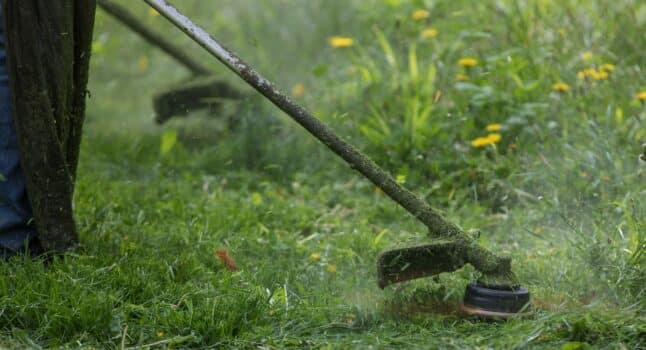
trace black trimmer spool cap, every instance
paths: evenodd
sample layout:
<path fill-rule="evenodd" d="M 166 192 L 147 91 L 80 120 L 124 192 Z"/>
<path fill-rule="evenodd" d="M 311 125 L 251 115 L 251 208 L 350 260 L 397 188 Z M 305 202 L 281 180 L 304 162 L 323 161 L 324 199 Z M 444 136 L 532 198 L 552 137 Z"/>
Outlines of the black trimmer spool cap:
<path fill-rule="evenodd" d="M 516 316 L 523 316 L 528 314 L 526 306 L 530 300 L 530 296 L 529 291 L 525 288 L 520 287 L 498 286 L 488 286 L 478 282 L 467 285 L 465 293 L 462 308 L 463 311 L 471 315 L 488 318 L 506 318 Z"/>

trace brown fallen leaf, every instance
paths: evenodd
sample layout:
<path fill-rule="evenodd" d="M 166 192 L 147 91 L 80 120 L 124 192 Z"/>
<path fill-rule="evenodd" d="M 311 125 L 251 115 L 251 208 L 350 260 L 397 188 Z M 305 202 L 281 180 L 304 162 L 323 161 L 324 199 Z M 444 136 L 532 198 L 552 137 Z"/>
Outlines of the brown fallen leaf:
<path fill-rule="evenodd" d="M 215 254 L 216 258 L 222 262 L 230 271 L 237 271 L 239 270 L 235 262 L 231 257 L 227 249 L 221 248 L 215 250 Z"/>

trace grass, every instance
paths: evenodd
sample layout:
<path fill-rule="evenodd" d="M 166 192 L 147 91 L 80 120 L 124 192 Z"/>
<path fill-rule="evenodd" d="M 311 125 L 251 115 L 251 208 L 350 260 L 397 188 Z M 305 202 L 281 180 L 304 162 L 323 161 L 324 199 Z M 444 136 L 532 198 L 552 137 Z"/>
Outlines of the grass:
<path fill-rule="evenodd" d="M 481 230 L 480 244 L 512 256 L 515 271 L 532 294 L 535 315 L 502 323 L 478 322 L 455 314 L 466 284 L 478 276 L 472 267 L 381 291 L 376 287 L 375 258 L 381 250 L 425 237 L 423 227 L 260 98 L 250 93 L 233 116 L 194 115 L 162 127 L 153 125 L 149 98 L 157 87 L 171 85 L 187 73 L 103 14 L 98 16 L 91 75 L 89 108 L 75 201 L 82 246 L 47 267 L 23 258 L 0 264 L 0 342 L 5 347 L 182 348 L 368 348 L 643 348 L 646 326 L 644 313 L 646 205 L 644 198 L 644 165 L 637 161 L 645 135 L 646 107 L 635 96 L 646 88 L 645 46 L 646 6 L 635 1 L 504 1 L 491 3 L 378 0 L 345 2 L 220 1 L 217 8 L 197 0 L 183 2 L 181 7 L 287 91 L 300 82 L 305 94 L 297 99 L 464 228 Z M 144 20 L 202 58 L 207 58 L 159 17 L 152 16 L 141 3 L 131 6 Z M 492 146 L 473 148 L 470 141 L 487 134 L 486 125 L 502 123 L 501 140 Z M 616 68 L 604 79 L 578 79 L 577 71 L 611 62 Z M 326 40 L 335 34 L 354 38 L 353 47 L 332 50 Z M 225 247 L 241 270 L 230 272 L 213 254 Z M 455 63 L 462 57 L 475 57 L 479 64 L 467 70 Z M 410 14 L 421 7 L 430 11 L 430 18 L 414 21 Z M 438 29 L 438 37 L 424 40 L 419 33 L 430 26 Z M 553 91 L 552 84 L 561 81 L 571 86 L 568 92 Z M 235 129 L 227 128 L 226 117 L 240 121 Z M 237 81 L 214 65 L 224 78 Z"/>

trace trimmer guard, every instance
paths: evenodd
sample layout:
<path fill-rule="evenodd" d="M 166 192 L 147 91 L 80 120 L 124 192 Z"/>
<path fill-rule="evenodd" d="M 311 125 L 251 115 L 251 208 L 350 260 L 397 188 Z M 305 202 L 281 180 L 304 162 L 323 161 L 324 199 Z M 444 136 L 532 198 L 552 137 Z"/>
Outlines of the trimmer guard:
<path fill-rule="evenodd" d="M 443 272 L 449 272 L 457 270 L 466 264 L 461 247 L 458 243 L 450 241 L 440 241 L 435 243 L 393 249 L 385 251 L 379 256 L 377 261 L 378 273 L 378 285 L 382 289 L 391 284 L 402 282 L 424 277 L 436 275 Z"/>

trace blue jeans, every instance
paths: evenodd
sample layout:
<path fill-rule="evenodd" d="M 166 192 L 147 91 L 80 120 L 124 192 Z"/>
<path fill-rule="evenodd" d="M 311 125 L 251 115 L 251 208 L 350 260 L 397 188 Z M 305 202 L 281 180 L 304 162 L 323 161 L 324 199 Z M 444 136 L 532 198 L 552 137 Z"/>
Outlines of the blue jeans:
<path fill-rule="evenodd" d="M 0 0 L 0 249 L 8 249 L 14 251 L 22 249 L 37 235 L 32 221 L 32 213 L 28 200 L 23 176 L 20 164 L 20 153 L 12 114 L 11 93 L 8 81 L 6 62 L 6 54 L 4 44 L 4 29 L 2 9 L 3 0 Z"/>

